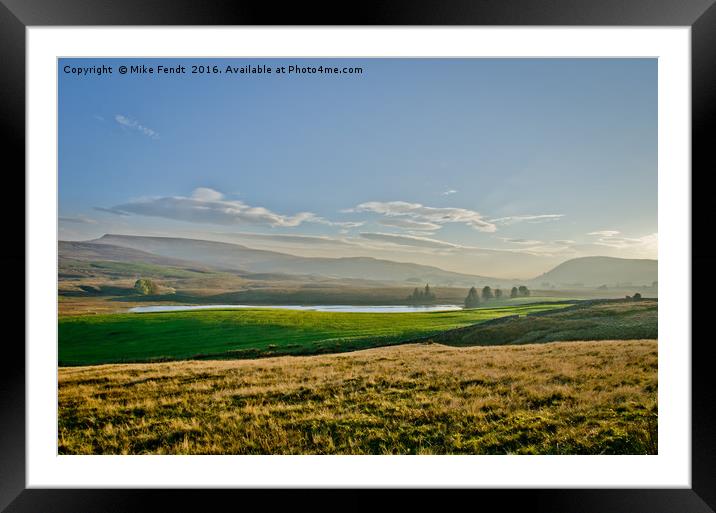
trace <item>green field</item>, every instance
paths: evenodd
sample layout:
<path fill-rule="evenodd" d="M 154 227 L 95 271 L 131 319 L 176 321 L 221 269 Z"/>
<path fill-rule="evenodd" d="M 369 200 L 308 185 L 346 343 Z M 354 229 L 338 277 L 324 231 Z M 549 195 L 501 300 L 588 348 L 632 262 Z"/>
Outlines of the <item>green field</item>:
<path fill-rule="evenodd" d="M 567 308 L 535 314 L 528 317 L 510 317 L 444 332 L 431 337 L 431 341 L 452 346 L 475 346 L 542 343 L 559 341 L 626 339 L 658 339 L 658 301 L 653 299 L 636 300 L 609 300 L 581 301 Z"/>
<path fill-rule="evenodd" d="M 202 358 L 248 358 L 261 356 L 341 352 L 393 344 L 433 335 L 445 331 L 504 316 L 524 315 L 570 306 L 565 302 L 547 303 L 445 312 L 413 313 L 351 313 L 298 311 L 274 309 L 210 310 L 160 313 L 89 315 L 62 317 L 59 321 L 59 362 L 60 366 Z"/>

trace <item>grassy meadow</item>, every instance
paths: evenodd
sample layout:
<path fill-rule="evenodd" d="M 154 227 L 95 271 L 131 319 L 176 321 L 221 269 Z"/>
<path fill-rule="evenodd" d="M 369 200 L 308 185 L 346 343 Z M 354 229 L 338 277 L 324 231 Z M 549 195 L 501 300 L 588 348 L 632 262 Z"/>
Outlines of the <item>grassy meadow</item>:
<path fill-rule="evenodd" d="M 482 323 L 440 333 L 431 337 L 431 341 L 457 346 L 523 344 L 541 343 L 557 341 L 597 340 L 620 339 L 656 339 L 658 335 L 658 301 L 651 299 L 641 300 L 613 300 L 583 301 L 561 309 L 534 313 L 518 317 L 510 316 L 487 323 Z"/>
<path fill-rule="evenodd" d="M 66 315 L 59 318 L 58 421 L 58 450 L 60 454 L 657 454 L 657 371 L 658 301 L 625 299 L 502 304 L 449 312 L 388 313 L 317 312 L 263 308 L 137 313 L 101 313 Z"/>
<path fill-rule="evenodd" d="M 398 343 L 434 335 L 440 332 L 506 316 L 525 315 L 567 307 L 570 303 L 552 302 L 445 312 L 393 313 L 356 313 L 301 311 L 273 309 L 237 309 L 143 313 L 79 315 L 61 317 L 59 321 L 59 362 L 61 366 L 197 358 L 241 358 L 289 354 L 310 354 L 348 351 Z"/>
<path fill-rule="evenodd" d="M 59 368 L 59 454 L 655 454 L 657 450 L 657 343 L 654 339 L 625 341 L 565 342 L 532 345 L 456 348 L 435 344 L 408 344 L 343 354 L 246 360 L 194 361 Z"/>

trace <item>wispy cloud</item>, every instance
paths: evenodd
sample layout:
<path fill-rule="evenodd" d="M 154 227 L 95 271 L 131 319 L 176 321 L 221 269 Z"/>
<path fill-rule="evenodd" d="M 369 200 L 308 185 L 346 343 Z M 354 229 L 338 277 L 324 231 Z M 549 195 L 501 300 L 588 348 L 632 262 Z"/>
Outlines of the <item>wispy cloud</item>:
<path fill-rule="evenodd" d="M 317 245 L 344 246 L 356 246 L 357 244 L 348 241 L 344 239 L 326 236 L 308 235 L 280 234 L 255 233 L 245 232 L 231 233 L 217 232 L 216 235 L 233 239 L 240 241 L 261 241 L 294 244 L 312 246 Z"/>
<path fill-rule="evenodd" d="M 96 220 L 82 216 L 61 216 L 57 219 L 61 222 L 79 224 L 96 224 L 97 222 Z"/>
<path fill-rule="evenodd" d="M 363 232 L 359 235 L 365 239 L 407 246 L 420 247 L 436 249 L 457 249 L 465 247 L 455 244 L 430 238 L 414 236 L 383 233 L 377 233 Z"/>
<path fill-rule="evenodd" d="M 441 193 L 444 196 L 446 196 L 454 194 L 458 192 L 457 190 L 453 189 L 449 189 Z"/>
<path fill-rule="evenodd" d="M 588 234 L 599 237 L 594 244 L 619 249 L 628 249 L 642 248 L 656 251 L 658 246 L 658 233 L 649 234 L 639 237 L 629 237 L 619 236 L 621 232 L 614 230 L 605 230 L 596 232 L 591 232 Z"/>
<path fill-rule="evenodd" d="M 332 221 L 319 216 L 315 216 L 309 220 L 310 222 L 332 226 L 340 227 L 345 229 L 348 228 L 354 228 L 362 226 L 366 223 L 362 221 L 357 222 L 351 221 Z"/>
<path fill-rule="evenodd" d="M 552 256 L 572 254 L 577 253 L 573 246 L 575 241 L 566 239 L 549 241 L 520 238 L 499 238 L 504 242 L 516 246 L 506 251 L 508 251 L 537 256 Z"/>
<path fill-rule="evenodd" d="M 492 219 L 489 222 L 497 224 L 509 225 L 521 222 L 528 222 L 533 223 L 560 220 L 564 215 L 562 214 L 543 214 L 539 215 L 525 215 L 509 216 Z"/>
<path fill-rule="evenodd" d="M 483 232 L 493 232 L 497 229 L 494 224 L 488 221 L 478 212 L 462 208 L 444 207 L 431 207 L 420 204 L 401 201 L 394 201 L 390 202 L 370 202 L 362 203 L 351 209 L 346 210 L 343 212 L 367 212 L 376 213 L 389 218 L 407 218 L 420 223 L 428 223 L 440 225 L 447 223 L 461 223 Z"/>
<path fill-rule="evenodd" d="M 514 251 L 535 256 L 561 256 L 565 258 L 568 256 L 577 256 L 577 250 L 571 245 L 562 243 L 555 241 L 549 241 L 534 245 L 530 245 L 522 247 Z"/>
<path fill-rule="evenodd" d="M 381 224 L 387 226 L 403 228 L 410 230 L 421 231 L 423 230 L 428 231 L 438 230 L 441 226 L 437 223 L 417 221 L 411 219 L 399 218 L 387 218 L 377 221 Z"/>
<path fill-rule="evenodd" d="M 113 208 L 97 207 L 93 207 L 94 210 L 102 212 L 120 216 L 126 216 L 131 215 L 127 212 L 126 212 Z"/>
<path fill-rule="evenodd" d="M 226 199 L 222 193 L 211 188 L 199 187 L 189 197 L 181 196 L 165 196 L 142 198 L 108 208 L 94 207 L 98 210 L 119 215 L 127 215 L 131 214 L 199 223 L 205 223 L 223 225 L 238 225 L 242 224 L 265 225 L 276 227 L 294 227 L 306 222 L 349 228 L 361 226 L 363 222 L 342 222 L 329 220 L 310 212 L 300 212 L 293 215 L 283 215 L 262 207 L 252 206 L 240 201 Z"/>
<path fill-rule="evenodd" d="M 517 238 L 502 238 L 501 240 L 508 243 L 520 245 L 535 245 L 543 243 L 541 242 L 543 241 L 536 240 Z"/>
<path fill-rule="evenodd" d="M 121 114 L 117 114 L 114 118 L 117 123 L 123 127 L 130 129 L 135 130 L 144 135 L 150 138 L 155 139 L 159 139 L 159 134 L 154 130 L 141 124 L 137 121 L 127 116 Z"/>
<path fill-rule="evenodd" d="M 588 235 L 594 236 L 605 237 L 613 237 L 619 234 L 620 232 L 621 231 L 613 230 L 602 230 L 600 231 L 596 231 L 588 233 Z"/>

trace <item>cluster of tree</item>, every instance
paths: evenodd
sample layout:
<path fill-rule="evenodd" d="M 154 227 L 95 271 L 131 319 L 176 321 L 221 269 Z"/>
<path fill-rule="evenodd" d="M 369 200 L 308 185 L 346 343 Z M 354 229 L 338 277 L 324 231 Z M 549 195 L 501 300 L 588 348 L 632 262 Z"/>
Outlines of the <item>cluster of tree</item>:
<path fill-rule="evenodd" d="M 627 295 L 626 298 L 628 300 L 640 300 L 642 299 L 642 295 L 641 294 L 637 292 L 632 296 Z"/>
<path fill-rule="evenodd" d="M 427 304 L 431 303 L 435 301 L 436 297 L 435 292 L 434 294 L 427 283 L 424 289 L 415 288 L 412 294 L 408 296 L 407 301 L 412 304 Z"/>
<path fill-rule="evenodd" d="M 470 288 L 464 302 L 465 308 L 473 308 L 478 307 L 481 301 L 487 301 L 491 299 L 501 299 L 503 296 L 503 291 L 498 288 L 493 290 L 490 286 L 486 286 L 482 288 L 481 295 L 475 287 Z M 522 296 L 529 296 L 531 291 L 525 286 L 513 287 L 510 294 L 510 297 L 514 298 Z"/>
<path fill-rule="evenodd" d="M 153 295 L 159 293 L 159 286 L 153 281 L 149 279 L 138 279 L 135 283 L 134 288 L 139 294 L 146 295 Z"/>
<path fill-rule="evenodd" d="M 530 292 L 528 288 L 526 286 L 522 285 L 518 287 L 513 287 L 511 290 L 510 296 L 511 298 L 522 297 L 526 297 L 530 296 Z"/>

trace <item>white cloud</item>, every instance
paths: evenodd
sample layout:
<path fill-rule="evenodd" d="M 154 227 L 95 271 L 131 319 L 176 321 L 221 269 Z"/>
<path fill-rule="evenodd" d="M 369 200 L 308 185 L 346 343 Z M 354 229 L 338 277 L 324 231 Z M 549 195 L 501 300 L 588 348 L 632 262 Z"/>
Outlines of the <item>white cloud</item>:
<path fill-rule="evenodd" d="M 588 233 L 588 235 L 596 237 L 595 241 L 585 246 L 589 248 L 591 253 L 597 250 L 601 252 L 605 251 L 604 247 L 616 251 L 616 255 L 631 258 L 656 258 L 658 251 L 658 233 L 656 232 L 638 237 L 627 237 L 622 235 L 620 231 L 616 230 L 602 230 Z"/>
<path fill-rule="evenodd" d="M 126 212 L 111 208 L 97 207 L 93 207 L 94 210 L 120 216 L 126 216 L 131 215 L 127 212 Z"/>
<path fill-rule="evenodd" d="M 401 235 L 385 233 L 367 233 L 363 232 L 359 235 L 365 239 L 407 246 L 420 247 L 438 249 L 459 249 L 465 247 L 459 245 L 439 240 L 422 237 L 405 235 Z"/>
<path fill-rule="evenodd" d="M 502 238 L 503 241 L 508 243 L 522 245 L 535 245 L 543 243 L 541 242 L 543 241 L 536 240 L 516 238 Z"/>
<path fill-rule="evenodd" d="M 504 242 L 517 246 L 504 251 L 507 251 L 538 256 L 564 256 L 568 255 L 575 256 L 577 252 L 574 240 L 569 240 L 565 239 L 548 241 L 519 238 L 499 238 Z"/>
<path fill-rule="evenodd" d="M 443 196 L 446 196 L 454 194 L 458 192 L 458 191 L 454 189 L 450 189 L 443 192 L 442 193 Z"/>
<path fill-rule="evenodd" d="M 152 129 L 141 124 L 135 120 L 121 114 L 117 114 L 114 118 L 117 123 L 124 127 L 135 130 L 150 138 L 155 139 L 159 139 L 159 134 Z"/>
<path fill-rule="evenodd" d="M 237 225 L 241 224 L 264 225 L 275 227 L 295 227 L 305 222 L 338 227 L 345 229 L 362 226 L 364 222 L 350 222 L 332 221 L 310 212 L 300 212 L 294 215 L 283 215 L 262 207 L 251 206 L 239 200 L 228 200 L 223 193 L 207 187 L 195 188 L 190 197 L 180 196 L 154 197 L 142 198 L 108 208 L 102 207 L 94 207 L 95 210 L 121 216 L 126 216 L 131 214 L 191 222 L 224 225 Z"/>
<path fill-rule="evenodd" d="M 588 233 L 588 235 L 603 237 L 612 237 L 617 235 L 620 234 L 620 231 L 614 230 L 600 230 L 602 231 L 597 231 Z"/>
<path fill-rule="evenodd" d="M 632 249 L 642 248 L 656 251 L 658 244 L 658 233 L 653 233 L 635 238 L 623 237 L 619 237 L 615 235 L 607 235 L 599 238 L 594 244 L 604 246 L 621 249 L 629 248 Z M 619 234 L 619 232 L 614 233 Z"/>
<path fill-rule="evenodd" d="M 543 214 L 541 215 L 526 215 L 510 216 L 493 219 L 490 220 L 491 223 L 509 225 L 521 222 L 528 222 L 533 223 L 550 221 L 554 221 L 558 220 L 564 216 L 563 214 Z"/>
<path fill-rule="evenodd" d="M 327 236 L 307 235 L 281 234 L 254 233 L 244 232 L 232 233 L 218 232 L 215 234 L 223 237 L 227 237 L 241 241 L 247 240 L 273 242 L 306 245 L 310 246 L 317 245 L 324 245 L 355 246 L 358 245 L 341 238 L 336 238 Z"/>
<path fill-rule="evenodd" d="M 577 250 L 570 245 L 559 243 L 555 241 L 551 242 L 545 242 L 540 244 L 527 246 L 515 251 L 536 256 L 562 256 L 566 258 L 568 256 L 577 256 Z"/>
<path fill-rule="evenodd" d="M 82 216 L 77 216 L 71 217 L 65 216 L 61 216 L 57 219 L 61 222 L 79 224 L 96 224 L 97 222 L 96 220 Z"/>
<path fill-rule="evenodd" d="M 406 217 L 421 223 L 429 223 L 441 225 L 447 223 L 461 223 L 483 232 L 493 232 L 497 229 L 494 224 L 484 219 L 482 215 L 475 211 L 461 208 L 445 207 L 444 208 L 423 206 L 422 204 L 398 201 L 390 202 L 365 202 L 343 212 L 370 212 L 379 214 L 389 218 L 396 217 Z"/>
<path fill-rule="evenodd" d="M 192 198 L 202 201 L 219 201 L 223 199 L 224 195 L 217 191 L 210 188 L 203 187 L 199 187 L 194 190 L 192 194 Z"/>
<path fill-rule="evenodd" d="M 335 226 L 343 228 L 354 228 L 362 226 L 366 223 L 364 222 L 353 222 L 331 221 L 322 217 L 318 216 L 314 216 L 310 221 L 315 223 L 322 224 L 330 226 Z"/>
<path fill-rule="evenodd" d="M 428 222 L 414 221 L 416 220 L 401 218 L 388 218 L 386 219 L 382 219 L 378 221 L 381 225 L 404 228 L 411 230 L 422 231 L 422 230 L 431 231 L 441 228 L 439 224 Z"/>
<path fill-rule="evenodd" d="M 152 197 L 139 199 L 101 210 L 119 214 L 132 214 L 192 222 L 225 225 L 250 224 L 278 227 L 295 227 L 304 222 L 312 222 L 324 224 L 340 224 L 334 223 L 309 212 L 300 212 L 294 215 L 283 215 L 262 207 L 251 206 L 237 200 L 226 200 L 222 194 L 212 189 L 202 187 L 195 189 L 191 197 L 176 196 L 166 197 Z"/>

